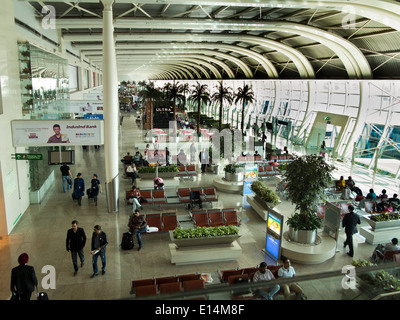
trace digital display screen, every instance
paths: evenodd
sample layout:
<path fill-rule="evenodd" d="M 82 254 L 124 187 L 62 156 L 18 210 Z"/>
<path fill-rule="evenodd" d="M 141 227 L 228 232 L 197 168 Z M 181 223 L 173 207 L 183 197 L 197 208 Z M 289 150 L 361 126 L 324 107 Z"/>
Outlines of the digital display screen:
<path fill-rule="evenodd" d="M 281 220 L 270 213 L 268 215 L 267 225 L 268 229 L 269 229 L 273 232 L 278 236 L 282 235 L 281 234 Z"/>
<path fill-rule="evenodd" d="M 65 150 L 63 151 L 49 151 L 49 155 L 48 159 L 49 165 L 69 164 L 74 164 L 74 160 L 75 153 L 74 155 L 74 150 Z"/>
<path fill-rule="evenodd" d="M 266 248 L 266 252 L 272 255 L 274 258 L 279 259 L 280 240 L 273 237 L 272 235 L 268 234 L 267 233 Z"/>
<path fill-rule="evenodd" d="M 246 167 L 245 170 L 245 180 L 253 180 L 257 179 L 258 171 L 258 167 Z"/>

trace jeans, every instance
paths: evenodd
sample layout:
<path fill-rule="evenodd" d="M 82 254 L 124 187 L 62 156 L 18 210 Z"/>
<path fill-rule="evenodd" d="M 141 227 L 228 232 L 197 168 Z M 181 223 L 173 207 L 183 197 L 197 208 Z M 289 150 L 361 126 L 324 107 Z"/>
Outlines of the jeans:
<path fill-rule="evenodd" d="M 70 189 L 71 189 L 71 187 L 68 182 L 70 178 L 69 176 L 62 176 L 62 179 L 63 191 L 66 192 L 66 189 L 65 185 L 67 185 L 67 188 Z"/>
<path fill-rule="evenodd" d="M 74 268 L 75 271 L 78 271 L 77 259 L 78 255 L 82 264 L 83 263 L 85 259 L 84 260 L 83 248 L 82 248 L 77 251 L 71 251 L 71 255 Z"/>
<path fill-rule="evenodd" d="M 131 202 L 133 205 L 133 214 L 135 211 L 138 207 L 140 208 L 141 206 L 137 198 L 132 198 L 128 201 Z"/>
<path fill-rule="evenodd" d="M 92 263 L 93 261 L 93 270 L 94 274 L 98 275 L 98 271 L 97 260 L 99 256 L 101 257 L 102 265 L 102 271 L 105 271 L 106 265 L 106 260 L 105 249 L 102 250 L 94 255 L 93 256 Z"/>
<path fill-rule="evenodd" d="M 275 285 L 275 286 L 262 289 L 258 289 L 258 294 L 262 296 L 265 300 L 273 300 L 273 296 L 280 290 L 280 286 L 279 285 Z"/>
<path fill-rule="evenodd" d="M 146 227 L 139 229 L 135 229 L 134 228 L 133 233 L 136 235 L 139 247 L 142 247 L 141 234 L 146 232 Z"/>

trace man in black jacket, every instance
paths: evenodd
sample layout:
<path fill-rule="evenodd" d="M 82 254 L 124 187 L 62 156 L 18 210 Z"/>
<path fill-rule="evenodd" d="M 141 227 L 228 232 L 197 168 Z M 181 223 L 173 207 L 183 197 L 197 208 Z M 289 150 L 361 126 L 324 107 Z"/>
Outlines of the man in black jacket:
<path fill-rule="evenodd" d="M 91 253 L 93 257 L 93 275 L 90 277 L 93 278 L 98 275 L 98 270 L 97 261 L 99 255 L 101 257 L 102 265 L 102 272 L 103 276 L 105 274 L 106 262 L 106 247 L 108 243 L 108 241 L 106 233 L 101 230 L 101 226 L 97 225 L 94 227 L 94 231 L 92 236 Z"/>
<path fill-rule="evenodd" d="M 12 292 L 16 295 L 16 300 L 30 300 L 31 295 L 35 287 L 37 287 L 38 283 L 34 269 L 34 267 L 27 265 L 28 259 L 29 261 L 29 257 L 25 252 L 18 257 L 19 266 L 12 269 L 11 278 L 11 284 L 10 288 Z"/>
<path fill-rule="evenodd" d="M 66 243 L 66 250 L 71 253 L 72 260 L 75 272 L 74 271 L 74 276 L 77 274 L 78 270 L 77 260 L 77 256 L 79 256 L 81 263 L 82 268 L 84 264 L 84 256 L 83 249 L 86 243 L 86 237 L 85 232 L 83 228 L 78 227 L 78 220 L 73 220 L 72 223 L 72 228 L 68 230 L 67 234 Z"/>
<path fill-rule="evenodd" d="M 349 213 L 345 214 L 342 221 L 342 227 L 344 228 L 346 236 L 346 240 L 344 243 L 344 247 L 349 244 L 349 252 L 346 254 L 353 258 L 354 253 L 353 246 L 353 242 L 352 235 L 358 232 L 357 228 L 357 224 L 361 224 L 359 216 L 354 212 L 354 206 L 352 205 L 348 205 Z"/>

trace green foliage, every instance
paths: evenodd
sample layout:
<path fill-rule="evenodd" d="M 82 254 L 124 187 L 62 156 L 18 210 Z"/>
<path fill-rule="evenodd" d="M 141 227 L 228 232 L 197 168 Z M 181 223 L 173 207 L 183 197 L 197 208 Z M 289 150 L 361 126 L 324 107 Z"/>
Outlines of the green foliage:
<path fill-rule="evenodd" d="M 296 230 L 311 230 L 309 231 L 315 230 L 321 228 L 323 219 L 319 217 L 316 214 L 308 212 L 300 214 L 301 213 L 295 212 L 292 216 L 287 219 L 287 224 L 291 227 Z"/>
<path fill-rule="evenodd" d="M 299 213 L 288 219 L 287 224 L 297 230 L 300 226 L 304 230 L 314 230 L 318 228 L 322 225 L 322 220 L 316 216 L 317 208 L 317 203 L 325 199 L 325 191 L 331 184 L 333 179 L 330 173 L 336 168 L 326 163 L 323 157 L 313 154 L 299 157 L 295 155 L 293 161 L 286 166 L 286 171 L 283 175 L 284 179 L 287 183 L 286 191 L 289 199 L 295 204 L 295 208 Z"/>
<path fill-rule="evenodd" d="M 235 164 L 229 164 L 225 166 L 224 171 L 228 173 L 235 174 L 237 171 L 237 169 L 242 167 L 242 165 L 237 164 L 233 163 Z"/>
<path fill-rule="evenodd" d="M 389 213 L 381 212 L 383 213 L 373 214 L 368 217 L 373 221 L 377 222 L 395 220 L 399 220 L 400 218 L 400 213 L 398 212 Z"/>
<path fill-rule="evenodd" d="M 352 266 L 357 267 L 375 266 L 377 265 L 365 259 L 361 259 L 355 260 L 353 258 L 352 262 Z"/>
<path fill-rule="evenodd" d="M 200 227 L 185 229 L 179 228 L 179 227 L 174 230 L 174 237 L 177 239 L 198 238 L 209 237 L 214 237 L 230 235 L 237 235 L 239 232 L 239 228 L 235 226 L 220 226 L 216 227 Z"/>
<path fill-rule="evenodd" d="M 179 172 L 179 170 L 177 166 L 175 165 L 172 165 L 168 166 L 160 166 L 158 167 L 158 171 L 159 173 L 166 172 Z M 155 166 L 151 166 L 147 167 L 140 167 L 138 171 L 139 175 L 141 173 L 155 173 L 157 167 Z"/>
<path fill-rule="evenodd" d="M 278 204 L 279 202 L 279 198 L 272 190 L 267 187 L 260 181 L 254 181 L 251 186 L 251 190 L 257 195 L 264 201 L 266 202 L 273 203 L 274 206 Z"/>

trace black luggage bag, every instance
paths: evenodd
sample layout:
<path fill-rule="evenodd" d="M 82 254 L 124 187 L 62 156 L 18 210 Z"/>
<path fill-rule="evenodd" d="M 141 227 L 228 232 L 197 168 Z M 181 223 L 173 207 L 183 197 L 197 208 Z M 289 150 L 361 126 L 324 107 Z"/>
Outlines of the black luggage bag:
<path fill-rule="evenodd" d="M 93 198 L 92 190 L 91 189 L 87 189 L 87 192 L 86 192 L 89 199 L 92 198 Z"/>
<path fill-rule="evenodd" d="M 121 249 L 124 250 L 129 250 L 133 249 L 134 245 L 134 243 L 133 236 L 131 232 L 125 232 L 127 233 L 123 233 L 121 245 Z"/>

